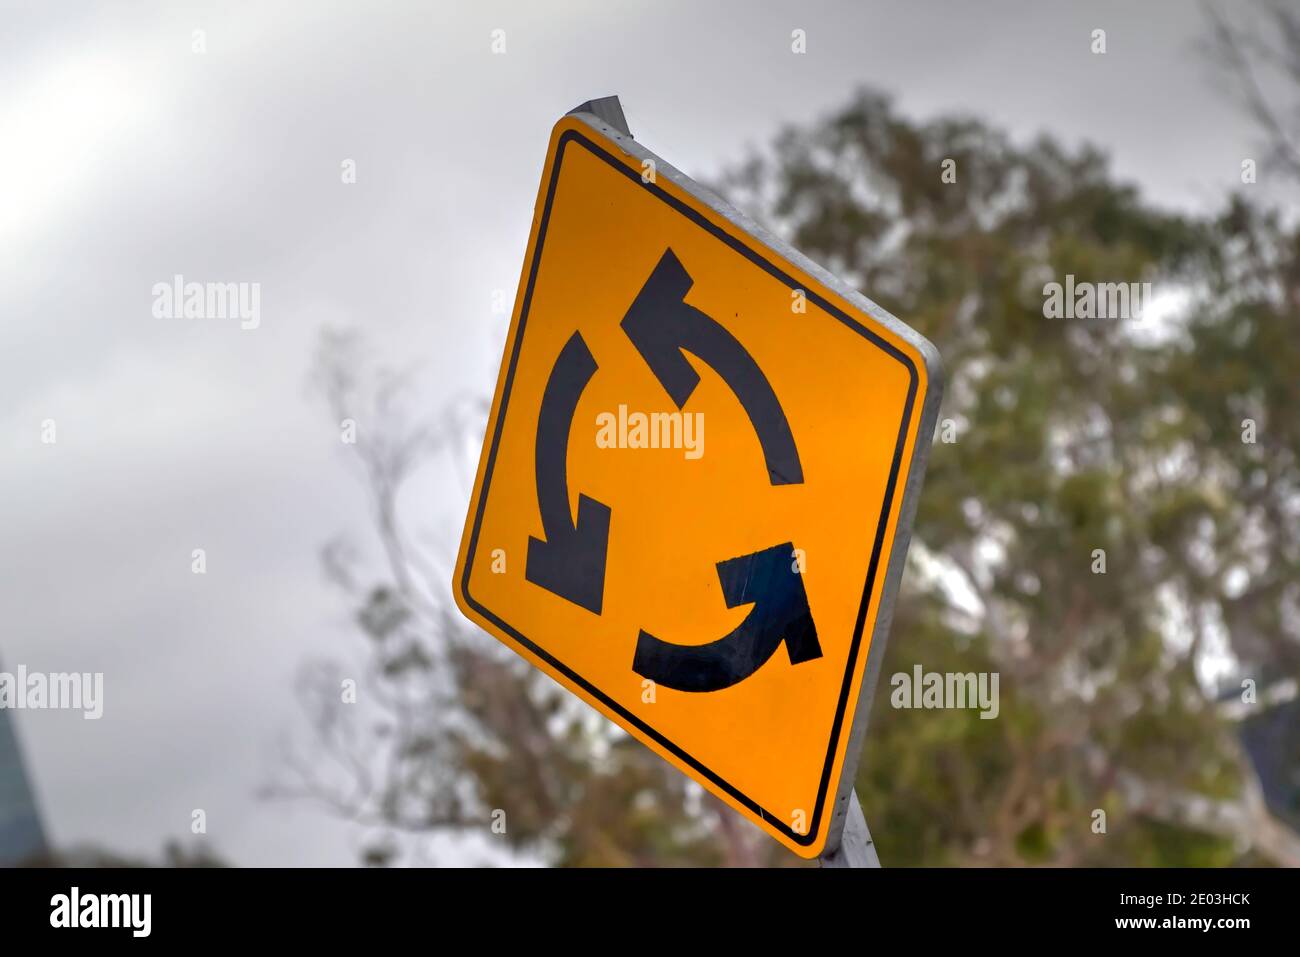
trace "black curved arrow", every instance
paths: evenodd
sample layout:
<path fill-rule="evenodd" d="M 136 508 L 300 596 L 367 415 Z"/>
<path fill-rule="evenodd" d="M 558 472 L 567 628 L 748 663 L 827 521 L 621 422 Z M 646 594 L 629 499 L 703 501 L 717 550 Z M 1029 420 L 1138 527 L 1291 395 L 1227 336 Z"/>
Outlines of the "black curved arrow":
<path fill-rule="evenodd" d="M 772 388 L 759 366 L 735 337 L 705 313 L 682 301 L 694 282 L 671 249 L 667 249 L 625 315 L 621 326 L 679 409 L 685 405 L 700 380 L 698 374 L 680 351 L 685 349 L 709 364 L 728 384 L 744 408 L 759 439 L 772 485 L 800 484 L 804 480 L 797 450 L 786 416 Z"/>
<path fill-rule="evenodd" d="M 580 333 L 575 333 L 564 346 L 546 383 L 539 413 L 535 447 L 535 474 L 540 511 L 546 540 L 529 536 L 525 579 L 596 614 L 601 614 L 611 508 L 585 495 L 579 495 L 576 524 L 571 518 L 567 477 L 567 452 L 570 427 L 580 396 L 598 367 Z"/>
<path fill-rule="evenodd" d="M 749 677 L 772 656 L 783 640 L 792 665 L 815 659 L 822 655 L 801 575 L 793 570 L 793 544 L 787 543 L 716 564 L 728 608 L 751 603 L 755 605 L 743 622 L 730 634 L 705 645 L 679 645 L 665 642 L 644 631 L 640 631 L 632 670 L 664 687 L 687 692 L 710 692 L 727 688 Z"/>

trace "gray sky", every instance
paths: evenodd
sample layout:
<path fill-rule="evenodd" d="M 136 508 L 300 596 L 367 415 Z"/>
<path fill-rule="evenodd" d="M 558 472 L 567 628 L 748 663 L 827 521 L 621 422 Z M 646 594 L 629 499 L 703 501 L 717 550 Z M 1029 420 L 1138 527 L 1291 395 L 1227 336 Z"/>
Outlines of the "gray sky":
<path fill-rule="evenodd" d="M 1047 129 L 1071 144 L 1090 139 L 1112 152 L 1115 169 L 1163 205 L 1208 210 L 1239 182 L 1240 160 L 1257 154 L 1254 131 L 1197 45 L 1205 28 L 1194 3 L 662 2 L 639 4 L 600 2 L 409 4 L 298 3 L 0 4 L 0 606 L 2 667 L 105 673 L 105 717 L 92 722 L 70 712 L 19 712 L 18 725 L 53 839 L 156 855 L 165 837 L 188 837 L 191 809 L 205 809 L 211 846 L 239 864 L 354 864 L 360 835 L 305 805 L 264 803 L 253 792 L 269 780 L 276 739 L 298 721 L 289 691 L 303 659 L 351 652 L 350 609 L 322 580 L 316 554 L 338 532 L 366 536 L 365 503 L 329 416 L 305 386 L 310 354 L 325 323 L 361 329 L 381 356 L 420 361 L 427 408 L 461 389 L 490 392 L 506 323 L 490 312 L 494 289 L 513 297 L 550 126 L 560 114 L 588 98 L 619 93 L 635 137 L 684 171 L 706 178 L 778 129 L 837 107 L 859 83 L 890 90 L 913 116 L 959 111 L 980 115 L 1024 138 Z M 243 331 L 236 320 L 154 318 L 152 286 L 178 273 L 194 280 L 261 283 L 261 326 Z M 464 489 L 428 475 L 405 502 L 422 533 L 452 557 L 464 508 Z M 1088 52 L 1092 29 L 1107 30 L 1107 54 Z M 193 548 L 207 549 L 208 574 L 191 574 Z M 807 54 L 790 53 L 792 29 L 807 31 Z M 506 55 L 490 53 L 490 31 L 506 30 Z M 357 183 L 341 184 L 340 162 L 355 159 Z M 57 422 L 57 444 L 40 442 L 45 419 Z M 206 54 L 192 53 L 193 30 L 205 30 Z M 442 860 L 459 860 L 457 845 L 441 845 Z"/>

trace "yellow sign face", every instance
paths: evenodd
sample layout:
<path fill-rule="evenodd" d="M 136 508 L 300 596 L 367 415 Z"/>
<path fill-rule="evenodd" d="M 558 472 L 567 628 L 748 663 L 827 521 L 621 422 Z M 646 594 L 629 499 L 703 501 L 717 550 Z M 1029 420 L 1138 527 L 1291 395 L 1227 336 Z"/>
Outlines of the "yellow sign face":
<path fill-rule="evenodd" d="M 837 844 L 893 595 L 940 392 L 937 356 L 925 340 L 754 226 L 621 133 L 588 113 L 562 118 L 551 138 L 524 269 L 457 565 L 453 588 L 463 613 L 803 857 L 814 857 Z"/>

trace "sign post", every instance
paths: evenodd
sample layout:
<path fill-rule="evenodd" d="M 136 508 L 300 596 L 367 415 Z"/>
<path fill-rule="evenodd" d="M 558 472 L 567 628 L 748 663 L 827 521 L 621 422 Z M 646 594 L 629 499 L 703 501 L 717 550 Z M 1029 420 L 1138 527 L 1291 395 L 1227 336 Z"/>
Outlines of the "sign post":
<path fill-rule="evenodd" d="M 561 118 L 552 133 L 516 303 L 452 586 L 463 613 L 797 854 L 834 866 L 868 866 L 876 855 L 852 786 L 942 390 L 938 354 L 925 339 L 634 141 L 616 97 L 606 97 Z"/>
<path fill-rule="evenodd" d="M 849 805 L 838 847 L 824 851 L 819 858 L 820 866 L 828 868 L 877 868 L 881 866 L 856 791 L 850 792 Z"/>

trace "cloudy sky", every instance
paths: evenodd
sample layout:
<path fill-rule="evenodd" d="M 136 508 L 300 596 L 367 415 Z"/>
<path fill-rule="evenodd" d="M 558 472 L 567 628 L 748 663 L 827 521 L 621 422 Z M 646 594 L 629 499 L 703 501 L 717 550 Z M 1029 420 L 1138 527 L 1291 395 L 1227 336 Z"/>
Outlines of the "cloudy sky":
<path fill-rule="evenodd" d="M 69 712 L 20 712 L 17 723 L 49 830 L 57 845 L 86 841 L 155 856 L 166 838 L 188 835 L 192 809 L 204 808 L 212 847 L 236 864 L 354 864 L 362 835 L 306 805 L 263 802 L 255 792 L 272 777 L 277 739 L 299 721 L 290 690 L 304 660 L 350 653 L 349 609 L 319 573 L 319 547 L 342 532 L 367 545 L 365 500 L 328 414 L 306 385 L 311 355 L 322 326 L 357 328 L 382 358 L 420 362 L 419 385 L 428 409 L 458 391 L 490 392 L 505 330 L 492 294 L 513 297 L 550 125 L 586 98 L 619 93 L 635 137 L 684 171 L 705 179 L 789 122 L 804 122 L 838 106 L 861 83 L 892 91 L 906 113 L 974 112 L 1025 138 L 1041 130 L 1107 147 L 1118 172 L 1170 207 L 1210 209 L 1237 183 L 1241 158 L 1255 155 L 1255 135 L 1200 47 L 1206 24 L 1194 3 L 722 2 L 196 3 L 0 3 L 0 668 L 105 673 L 105 717 L 93 722 Z M 155 318 L 152 287 L 179 274 L 193 280 L 260 283 L 261 325 L 243 330 L 237 320 Z M 451 557 L 466 498 L 462 485 L 429 475 L 406 503 L 419 530 Z M 1090 31 L 1106 29 L 1108 53 L 1090 54 Z M 790 53 L 793 29 L 806 30 L 807 54 Z M 191 573 L 193 549 L 206 549 L 207 574 Z M 492 30 L 505 30 L 506 53 L 491 53 Z M 356 184 L 341 183 L 341 163 L 355 160 Z M 54 420 L 57 442 L 41 442 L 45 422 Z"/>

